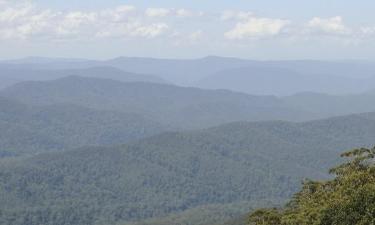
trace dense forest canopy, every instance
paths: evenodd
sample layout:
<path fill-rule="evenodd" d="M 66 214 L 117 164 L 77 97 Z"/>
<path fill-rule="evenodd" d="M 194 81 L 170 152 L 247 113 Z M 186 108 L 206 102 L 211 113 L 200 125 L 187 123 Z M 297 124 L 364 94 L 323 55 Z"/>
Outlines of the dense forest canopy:
<path fill-rule="evenodd" d="M 209 219 L 215 215 L 223 220 L 240 216 L 256 206 L 266 206 L 283 203 L 297 191 L 303 178 L 326 179 L 330 177 L 324 171 L 339 161 L 336 156 L 343 149 L 350 149 L 362 143 L 368 145 L 373 143 L 375 132 L 375 122 L 373 114 L 356 115 L 302 123 L 280 122 L 239 122 L 208 129 L 180 132 L 168 132 L 123 145 L 108 147 L 87 147 L 54 153 L 36 155 L 32 157 L 6 158 L 0 161 L 0 199 L 4 204 L 0 205 L 0 210 L 4 224 L 16 225 L 63 224 L 101 224 L 106 225 L 119 223 L 123 224 L 137 222 L 148 224 L 176 221 L 182 224 L 195 225 L 192 221 L 200 220 L 209 223 L 216 220 Z"/>
<path fill-rule="evenodd" d="M 368 148 L 375 143 L 375 81 L 374 76 L 375 64 L 360 62 L 278 61 L 257 61 L 215 57 L 192 60 L 169 60 L 123 57 L 111 60 L 68 60 L 37 58 L 0 62 L 0 224 L 15 225 L 233 225 L 257 224 L 292 225 L 314 224 L 318 225 L 353 224 L 369 225 L 373 223 L 373 165 L 371 159 L 375 150 L 363 148 L 344 155 L 352 157 L 351 161 L 337 157 L 343 150 L 363 146 Z M 332 170 L 332 174 L 325 173 L 328 169 L 340 163 L 346 163 Z M 290 203 L 282 207 L 291 198 Z"/>
<path fill-rule="evenodd" d="M 294 195 L 293 199 L 283 208 L 279 209 L 263 209 L 253 212 L 249 217 L 248 225 L 333 225 L 337 224 L 344 225 L 375 225 L 375 148 L 369 149 L 365 148 L 361 148 L 342 154 L 342 156 L 351 159 L 330 171 L 336 178 L 326 181 L 305 181 L 301 191 Z"/>
<path fill-rule="evenodd" d="M 32 106 L 20 103 L 10 99 L 0 97 L 0 157 L 23 155 L 32 155 L 37 153 L 59 151 L 86 146 L 123 144 L 160 133 L 168 130 L 168 128 L 156 122 L 137 114 L 112 111 L 96 110 L 72 104 L 56 104 L 45 106 Z"/>

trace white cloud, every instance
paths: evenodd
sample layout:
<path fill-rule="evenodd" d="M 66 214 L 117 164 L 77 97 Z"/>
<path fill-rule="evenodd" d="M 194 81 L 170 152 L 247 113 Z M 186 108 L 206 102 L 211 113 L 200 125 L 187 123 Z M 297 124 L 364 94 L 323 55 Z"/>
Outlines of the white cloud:
<path fill-rule="evenodd" d="M 34 38 L 63 39 L 91 39 L 97 37 L 138 38 L 154 38 L 164 33 L 168 28 L 167 24 L 154 21 L 148 21 L 144 19 L 142 15 L 136 13 L 136 8 L 132 6 L 122 5 L 114 8 L 95 11 L 70 11 L 64 12 L 39 9 L 31 4 L 6 4 L 0 6 L 0 39 L 30 39 Z"/>
<path fill-rule="evenodd" d="M 186 9 L 180 9 L 176 10 L 176 13 L 177 17 L 191 17 L 195 14 L 191 11 Z"/>
<path fill-rule="evenodd" d="M 243 22 L 238 22 L 235 27 L 231 30 L 225 33 L 225 37 L 228 39 L 236 39 L 241 40 L 239 39 L 255 38 L 259 38 L 278 35 L 291 21 L 279 19 L 263 18 L 257 18 L 253 17 Z"/>
<path fill-rule="evenodd" d="M 77 11 L 75 12 L 71 12 L 65 15 L 63 20 L 61 24 L 62 26 L 66 26 L 68 29 L 72 29 L 83 26 L 84 25 L 89 25 L 94 23 L 97 22 L 98 18 L 98 16 L 96 13 L 90 12 L 92 13 L 88 13 Z"/>
<path fill-rule="evenodd" d="M 116 12 L 121 13 L 126 13 L 124 14 L 135 11 L 137 9 L 133 6 L 129 5 L 122 5 L 115 8 L 115 10 Z"/>
<path fill-rule="evenodd" d="M 164 23 L 155 23 L 157 24 L 152 24 L 150 25 L 137 27 L 133 33 L 132 31 L 132 35 L 135 36 L 139 36 L 149 38 L 153 38 L 160 35 L 166 30 L 168 29 L 168 25 Z"/>
<path fill-rule="evenodd" d="M 117 23 L 126 21 L 136 13 L 136 9 L 134 6 L 126 5 L 122 5 L 115 8 L 102 10 L 102 11 L 97 12 L 104 21 L 108 21 L 115 22 Z"/>
<path fill-rule="evenodd" d="M 203 41 L 210 42 L 214 41 L 224 43 L 224 39 L 236 40 L 257 39 L 272 37 L 282 38 L 294 41 L 318 39 L 324 41 L 330 38 L 348 41 L 353 40 L 359 40 L 375 37 L 375 26 L 347 26 L 342 17 L 338 16 L 330 18 L 315 17 L 308 21 L 292 22 L 285 19 L 265 18 L 255 15 L 249 11 L 232 11 L 228 10 L 221 13 L 207 13 L 185 9 L 167 8 L 149 8 L 142 10 L 130 5 L 121 5 L 117 7 L 95 10 L 73 10 L 63 11 L 40 8 L 29 2 L 0 0 L 0 40 L 87 40 L 108 38 L 129 39 L 135 39 L 139 38 L 150 39 L 164 35 L 166 42 L 170 41 L 171 34 L 180 33 L 173 37 L 173 41 L 177 40 L 184 44 L 195 44 Z M 228 23 L 234 26 L 228 28 Z M 204 35 L 200 29 L 205 30 Z"/>
<path fill-rule="evenodd" d="M 72 37 L 76 36 L 81 35 L 89 36 L 92 30 L 94 30 L 94 25 L 98 23 L 99 19 L 99 15 L 94 12 L 90 12 L 74 11 L 58 16 L 62 20 L 59 22 L 51 22 L 56 23 L 56 27 L 49 32 L 53 34 L 57 37 L 62 38 Z"/>
<path fill-rule="evenodd" d="M 369 36 L 375 34 L 375 26 L 370 26 L 372 27 L 367 26 L 365 27 L 361 27 L 360 30 L 361 34 L 365 36 Z"/>
<path fill-rule="evenodd" d="M 4 4 L 0 10 L 0 23 L 5 24 L 3 23 L 8 23 L 17 22 L 20 20 L 24 19 L 27 16 L 31 15 L 31 14 L 34 9 L 33 5 L 29 4 L 18 4 L 10 8 L 8 4 Z"/>
<path fill-rule="evenodd" d="M 0 39 L 10 39 L 14 38 L 19 39 L 25 39 L 30 36 L 35 35 L 35 36 L 40 35 L 44 32 L 51 28 L 51 22 L 57 15 L 49 10 L 37 10 L 32 4 L 26 3 L 21 4 L 16 4 L 12 6 L 8 4 L 1 5 L 0 12 Z"/>
<path fill-rule="evenodd" d="M 351 33 L 351 29 L 346 26 L 343 22 L 343 21 L 342 17 L 338 16 L 330 18 L 324 18 L 316 17 L 310 20 L 307 25 L 313 31 L 323 34 L 333 34 L 340 35 L 349 34 Z"/>
<path fill-rule="evenodd" d="M 169 15 L 170 11 L 169 9 L 163 8 L 147 8 L 145 12 L 146 16 L 151 17 L 164 17 Z"/>
<path fill-rule="evenodd" d="M 144 38 L 154 38 L 158 36 L 163 34 L 165 31 L 169 29 L 169 27 L 167 24 L 163 23 L 145 24 L 141 24 L 136 21 L 132 21 L 134 22 L 124 23 L 120 25 L 114 25 L 108 26 L 104 29 L 99 30 L 95 35 L 95 37 L 102 38 L 131 38 L 131 37 L 135 38 L 139 37 Z"/>
<path fill-rule="evenodd" d="M 168 8 L 149 8 L 145 10 L 145 15 L 149 17 L 164 17 L 171 16 L 170 18 L 176 17 L 181 18 L 200 17 L 204 15 L 204 12 L 200 11 L 193 11 L 186 9 L 180 8 L 182 9 Z"/>
<path fill-rule="evenodd" d="M 199 41 L 203 36 L 203 32 L 201 30 L 197 30 L 199 31 L 196 31 L 190 34 L 188 37 L 190 40 L 196 42 L 194 41 Z"/>
<path fill-rule="evenodd" d="M 255 15 L 251 12 L 247 11 L 237 11 L 227 10 L 221 13 L 221 20 L 225 21 L 232 20 L 245 20 L 250 18 L 254 16 Z"/>

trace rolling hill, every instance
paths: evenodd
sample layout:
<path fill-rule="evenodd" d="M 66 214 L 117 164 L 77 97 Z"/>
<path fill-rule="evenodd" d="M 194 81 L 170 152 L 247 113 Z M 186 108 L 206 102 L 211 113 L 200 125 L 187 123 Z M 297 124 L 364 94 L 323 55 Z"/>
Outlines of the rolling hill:
<path fill-rule="evenodd" d="M 32 154 L 49 151 L 59 151 L 89 145 L 105 145 L 122 144 L 169 130 L 160 124 L 151 120 L 135 114 L 106 111 L 100 111 L 73 105 L 65 104 L 44 106 L 38 107 L 25 105 L 12 100 L 0 97 L 0 156 L 9 156 L 21 154 Z"/>
<path fill-rule="evenodd" d="M 369 90 L 375 87 L 375 78 L 362 78 L 362 79 L 338 76 L 334 76 L 329 74 L 309 74 L 309 71 L 301 72 L 297 72 L 292 69 L 280 67 L 265 66 L 261 67 L 254 66 L 250 67 L 246 67 L 223 70 L 213 74 L 193 84 L 197 87 L 212 89 L 226 89 L 245 93 L 261 95 L 269 95 L 286 96 L 301 92 L 312 92 L 332 94 L 349 94 L 361 92 L 361 90 Z"/>
<path fill-rule="evenodd" d="M 70 76 L 53 81 L 37 82 L 33 81 L 20 83 L 1 91 L 0 95 L 31 105 L 68 104 L 75 104 L 95 109 L 117 111 L 139 114 L 169 126 L 185 128 L 201 128 L 242 120 L 256 121 L 263 120 L 299 120 L 315 118 L 312 114 L 287 106 L 280 99 L 270 96 L 255 96 L 223 90 L 213 91 L 194 88 L 188 88 L 162 84 L 139 82 L 126 83 L 107 79 L 91 78 L 75 76 Z"/>
<path fill-rule="evenodd" d="M 375 99 L 375 91 L 368 91 L 361 94 L 345 95 L 339 96 L 324 94 L 304 92 L 282 98 L 283 102 L 292 107 L 293 107 L 313 113 L 319 113 L 323 117 L 329 117 L 357 113 L 370 112 L 375 111 L 375 105 L 371 103 L 373 103 Z"/>
<path fill-rule="evenodd" d="M 0 62 L 0 68 L 3 66 L 10 66 L 29 69 L 45 69 L 54 70 L 79 69 L 94 67 L 113 67 L 133 73 L 142 74 L 152 74 L 177 85 L 201 87 L 221 88 L 255 94 L 288 95 L 303 91 L 324 92 L 335 95 L 349 94 L 359 93 L 375 87 L 375 63 L 368 61 L 356 61 L 352 60 L 340 61 L 288 60 L 290 61 L 261 61 L 211 56 L 205 58 L 193 59 L 167 59 L 124 57 L 101 61 L 89 60 L 31 58 L 18 60 Z M 282 83 L 269 81 L 265 83 L 270 75 Z M 266 88 L 267 92 L 263 91 L 260 93 L 256 83 Z M 231 78 L 230 82 L 226 82 L 229 76 Z M 308 89 L 301 90 L 301 87 L 307 87 Z M 249 85 L 250 89 L 243 85 Z M 272 74 L 268 73 L 272 70 Z"/>
<path fill-rule="evenodd" d="M 361 94 L 343 95 L 333 95 L 305 92 L 285 97 L 263 96 L 257 96 L 224 90 L 209 90 L 194 88 L 189 88 L 170 85 L 144 82 L 123 82 L 107 79 L 71 76 L 55 80 L 38 82 L 33 81 L 20 83 L 4 89 L 0 91 L 0 95 L 27 104 L 35 105 L 70 104 L 80 105 L 89 108 L 138 114 L 172 127 L 189 129 L 204 128 L 230 122 L 243 121 L 287 120 L 292 121 L 304 121 L 322 118 L 375 111 L 374 101 L 375 95 L 372 90 Z"/>
<path fill-rule="evenodd" d="M 123 224 L 153 218 L 157 218 L 208 205 L 216 205 L 228 211 L 226 205 L 249 202 L 255 206 L 275 202 L 282 202 L 298 189 L 303 178 L 328 178 L 325 172 L 330 167 L 338 162 L 336 157 L 339 152 L 358 146 L 373 145 L 375 138 L 375 113 L 370 113 L 302 123 L 280 122 L 238 122 L 202 130 L 182 132 L 169 132 L 144 139 L 132 144 L 110 147 L 88 147 L 71 151 L 38 155 L 30 158 L 3 159 L 0 167 L 0 201 L 4 203 L 0 205 L 1 222 L 8 225 L 61 224 Z M 206 211 L 201 210 L 201 217 L 210 218 Z M 211 207 L 213 214 L 219 213 Z"/>
<path fill-rule="evenodd" d="M 3 65 L 0 64 L 0 88 L 2 88 L 18 83 L 22 81 L 35 81 L 52 80 L 68 76 L 73 76 L 92 77 L 112 79 L 125 82 L 147 82 L 162 83 L 166 83 L 166 81 L 158 77 L 151 75 L 140 74 L 125 72 L 119 69 L 111 67 L 107 67 L 103 66 L 99 67 L 92 67 L 77 69 L 52 69 L 44 68 L 36 69 L 32 67 L 28 68 L 27 66 L 23 67 L 17 64 L 15 65 L 11 64 Z"/>

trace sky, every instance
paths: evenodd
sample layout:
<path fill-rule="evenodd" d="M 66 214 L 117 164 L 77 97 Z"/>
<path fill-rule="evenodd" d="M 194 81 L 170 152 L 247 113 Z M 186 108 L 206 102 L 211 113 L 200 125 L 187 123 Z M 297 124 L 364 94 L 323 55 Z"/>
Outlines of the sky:
<path fill-rule="evenodd" d="M 113 0 L 0 0 L 0 59 L 20 58 L 31 56 L 105 59 L 123 56 L 169 58 L 196 58 L 211 55 L 265 60 L 274 59 L 318 59 L 325 60 L 348 59 L 358 59 L 375 60 L 375 1 L 371 0 L 221 0 L 214 1 L 202 0 L 156 0 L 152 1 L 136 0 L 127 1 Z"/>

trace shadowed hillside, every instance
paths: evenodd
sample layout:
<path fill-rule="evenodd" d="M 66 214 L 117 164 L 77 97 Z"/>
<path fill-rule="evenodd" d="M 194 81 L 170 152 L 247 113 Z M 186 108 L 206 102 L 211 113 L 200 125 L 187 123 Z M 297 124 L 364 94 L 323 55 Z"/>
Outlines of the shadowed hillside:
<path fill-rule="evenodd" d="M 42 68 L 36 69 L 37 66 L 30 66 L 29 69 L 27 65 L 23 67 L 18 65 L 4 65 L 0 64 L 0 88 L 4 88 L 23 81 L 33 81 L 52 80 L 68 76 L 81 76 L 86 77 L 101 78 L 112 79 L 125 82 L 146 82 L 163 83 L 167 82 L 158 77 L 151 75 L 140 74 L 125 72 L 119 69 L 112 67 L 101 66 L 84 68 L 78 69 L 52 69 Z"/>
<path fill-rule="evenodd" d="M 65 103 L 81 105 L 86 107 L 103 110 L 111 110 L 124 112 L 141 114 L 156 121 L 176 127 L 191 128 L 199 128 L 217 125 L 227 122 L 232 122 L 242 120 L 256 121 L 263 120 L 278 120 L 280 119 L 296 121 L 315 117 L 309 113 L 301 111 L 285 105 L 280 99 L 270 96 L 255 96 L 223 90 L 219 91 L 212 91 L 195 88 L 185 88 L 176 86 L 141 82 L 126 83 L 107 79 L 87 78 L 75 76 L 69 76 L 58 80 L 42 82 L 24 82 L 8 88 L 0 92 L 0 95 L 8 97 L 27 104 L 45 105 Z"/>
<path fill-rule="evenodd" d="M 258 205 L 285 200 L 300 187 L 301 178 L 329 178 L 325 173 L 326 169 L 338 162 L 336 155 L 343 149 L 349 149 L 359 145 L 373 145 L 375 138 L 375 114 L 363 114 L 304 123 L 275 122 L 233 123 L 209 129 L 195 131 L 166 133 L 145 139 L 129 145 L 114 147 L 90 147 L 73 151 L 51 154 L 46 154 L 26 159 L 10 159 L 2 161 L 0 173 L 0 196 L 2 203 L 0 210 L 7 224 L 15 225 L 24 224 L 30 225 L 44 223 L 60 224 L 62 218 L 66 223 L 85 224 L 112 224 L 165 216 L 169 214 L 211 204 L 225 205 L 238 203 L 246 201 Z M 237 216 L 244 211 L 239 210 Z M 203 214 L 196 216 L 208 217 Z"/>
<path fill-rule="evenodd" d="M 357 61 L 353 60 L 339 61 L 290 60 L 272 61 L 247 60 L 243 59 L 224 57 L 210 56 L 205 58 L 193 59 L 168 59 L 125 57 L 120 57 L 113 59 L 100 61 L 96 60 L 90 60 L 34 58 L 29 58 L 18 60 L 0 62 L 0 68 L 12 68 L 60 70 L 80 69 L 84 69 L 92 67 L 113 67 L 129 72 L 139 74 L 151 74 L 178 85 L 211 88 L 217 88 L 228 89 L 253 94 L 289 95 L 304 91 L 320 92 L 339 95 L 343 94 L 358 93 L 375 88 L 375 63 L 368 61 Z M 100 76 L 104 78 L 111 78 L 107 77 Z"/>
<path fill-rule="evenodd" d="M 100 111 L 73 105 L 65 104 L 35 107 L 22 104 L 15 101 L 0 97 L 0 156 L 8 156 L 20 154 L 34 154 L 40 152 L 61 150 L 89 145 L 106 145 L 121 144 L 159 133 L 168 129 L 156 122 L 135 114 L 106 111 Z"/>

